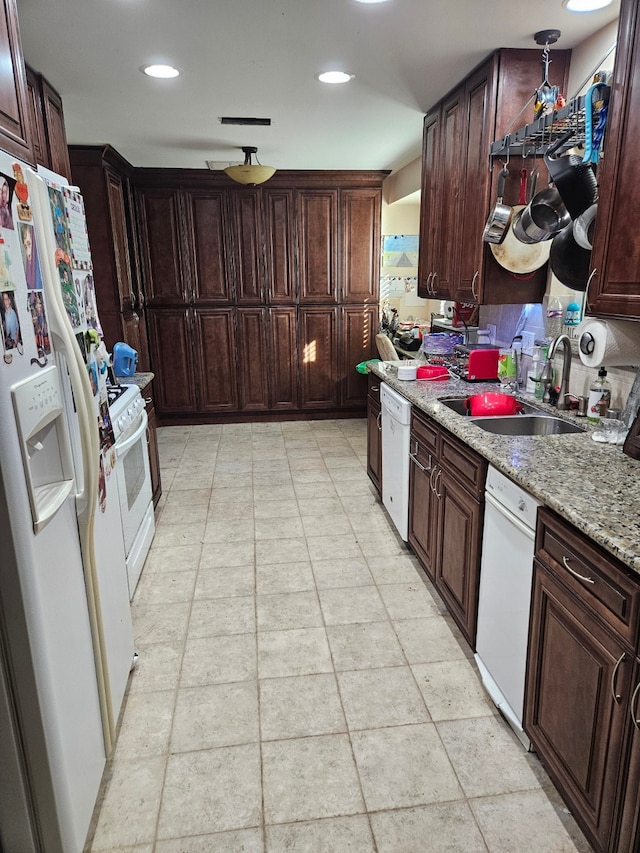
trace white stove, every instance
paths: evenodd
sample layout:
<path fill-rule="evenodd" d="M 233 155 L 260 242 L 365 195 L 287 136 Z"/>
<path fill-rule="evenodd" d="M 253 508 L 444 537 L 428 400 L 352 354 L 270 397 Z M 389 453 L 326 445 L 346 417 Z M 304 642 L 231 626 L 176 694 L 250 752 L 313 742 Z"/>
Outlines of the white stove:
<path fill-rule="evenodd" d="M 121 384 L 107 387 L 109 409 L 116 441 L 123 434 L 139 419 L 146 405 L 139 388 L 135 385 Z"/>

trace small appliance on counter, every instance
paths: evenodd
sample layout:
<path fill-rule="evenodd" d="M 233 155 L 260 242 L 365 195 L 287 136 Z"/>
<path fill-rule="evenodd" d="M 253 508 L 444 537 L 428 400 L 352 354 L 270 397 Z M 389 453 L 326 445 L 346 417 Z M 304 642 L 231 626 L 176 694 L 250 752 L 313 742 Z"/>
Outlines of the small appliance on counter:
<path fill-rule="evenodd" d="M 133 376 L 136 371 L 138 359 L 138 355 L 137 351 L 124 342 L 119 342 L 114 344 L 112 353 L 113 369 L 114 373 L 117 378 Z"/>
<path fill-rule="evenodd" d="M 459 344 L 454 347 L 454 357 L 455 365 L 452 369 L 465 381 L 474 382 L 498 381 L 498 363 L 499 349 L 490 344 Z"/>

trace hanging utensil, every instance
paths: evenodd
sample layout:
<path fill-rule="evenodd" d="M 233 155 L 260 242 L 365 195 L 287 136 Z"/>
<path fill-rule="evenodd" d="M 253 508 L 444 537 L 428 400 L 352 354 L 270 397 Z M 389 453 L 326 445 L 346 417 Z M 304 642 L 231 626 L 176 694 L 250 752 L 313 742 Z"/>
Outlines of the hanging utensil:
<path fill-rule="evenodd" d="M 517 206 L 514 206 L 512 220 L 504 240 L 500 245 L 489 244 L 491 251 L 497 262 L 511 273 L 522 275 L 532 273 L 544 265 L 548 259 L 550 250 L 550 241 L 529 245 L 519 241 L 514 232 L 514 228 L 527 202 L 527 169 L 520 169 L 520 192 Z"/>
<path fill-rule="evenodd" d="M 512 218 L 512 207 L 503 203 L 504 190 L 506 180 L 509 174 L 507 164 L 505 164 L 498 177 L 497 194 L 497 200 L 487 220 L 482 237 L 483 241 L 494 244 L 499 244 L 503 241 Z"/>

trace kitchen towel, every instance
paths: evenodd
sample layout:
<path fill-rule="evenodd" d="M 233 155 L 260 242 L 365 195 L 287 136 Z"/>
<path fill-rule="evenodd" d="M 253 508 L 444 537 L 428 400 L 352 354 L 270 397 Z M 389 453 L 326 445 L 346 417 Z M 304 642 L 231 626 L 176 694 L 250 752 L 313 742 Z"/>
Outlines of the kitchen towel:
<path fill-rule="evenodd" d="M 579 352 L 582 363 L 590 367 L 595 367 L 603 364 L 607 366 L 640 365 L 640 323 L 622 320 L 605 320 L 590 318 L 583 321 L 578 329 L 579 335 Z"/>

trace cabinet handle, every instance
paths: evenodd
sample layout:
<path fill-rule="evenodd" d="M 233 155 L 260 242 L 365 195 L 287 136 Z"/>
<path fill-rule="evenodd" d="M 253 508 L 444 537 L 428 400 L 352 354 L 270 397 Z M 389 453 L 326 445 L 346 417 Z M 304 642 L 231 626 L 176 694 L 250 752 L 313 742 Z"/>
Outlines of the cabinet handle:
<path fill-rule="evenodd" d="M 616 685 L 617 676 L 618 670 L 622 662 L 625 660 L 626 656 L 625 652 L 623 652 L 616 663 L 612 673 L 611 682 L 611 691 L 613 699 L 616 704 L 621 704 L 622 696 L 617 694 L 615 689 Z"/>
<path fill-rule="evenodd" d="M 434 273 L 430 272 L 427 277 L 426 282 L 426 289 L 428 294 L 431 294 L 431 291 L 430 284 L 433 274 Z"/>
<path fill-rule="evenodd" d="M 435 284 L 438 275 L 437 272 L 433 272 L 432 285 L 431 292 L 432 296 L 436 296 L 437 293 L 436 288 L 436 284 Z"/>
<path fill-rule="evenodd" d="M 567 558 L 563 555 L 562 559 L 564 567 L 575 577 L 580 580 L 586 583 L 595 584 L 595 580 L 589 577 L 580 574 L 570 567 Z"/>
<path fill-rule="evenodd" d="M 441 474 L 441 469 L 436 466 L 432 470 L 430 480 L 430 484 L 433 492 L 438 499 L 441 499 L 441 495 L 437 490 L 437 481 Z"/>
<path fill-rule="evenodd" d="M 640 681 L 636 686 L 630 701 L 630 712 L 632 721 L 635 728 L 640 732 L 640 722 L 637 718 L 636 709 L 638 695 L 640 692 Z"/>
<path fill-rule="evenodd" d="M 379 390 L 379 386 L 372 386 L 370 390 L 373 392 L 378 392 Z"/>
<path fill-rule="evenodd" d="M 131 306 L 133 310 L 137 307 L 136 302 L 136 298 L 134 293 L 132 289 L 130 289 L 130 294 Z"/>
<path fill-rule="evenodd" d="M 478 299 L 477 290 L 476 292 L 475 285 L 477 280 L 479 276 L 479 270 L 476 270 L 473 277 L 471 285 L 471 290 L 473 298 L 476 300 Z"/>
<path fill-rule="evenodd" d="M 376 418 L 376 419 L 377 426 L 380 432 L 382 430 L 381 421 L 381 412 L 379 412 Z"/>
<path fill-rule="evenodd" d="M 591 305 L 589 301 L 589 287 L 591 283 L 592 279 L 593 279 L 597 272 L 597 268 L 594 268 L 591 272 L 588 278 L 585 290 L 585 304 L 587 309 L 591 310 Z"/>
<path fill-rule="evenodd" d="M 415 451 L 410 451 L 409 456 L 412 461 L 425 473 L 429 473 L 432 468 L 432 461 L 430 453 L 429 455 L 429 468 L 425 467 L 421 464 L 417 458 L 417 455 L 419 448 L 418 442 L 415 440 Z"/>

